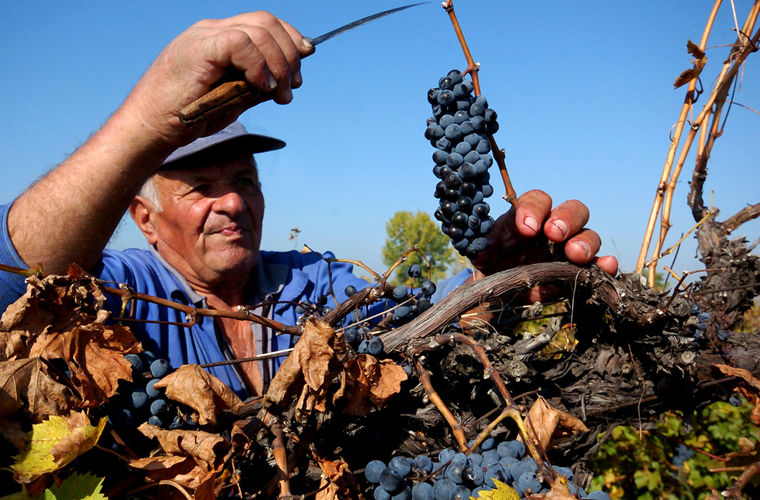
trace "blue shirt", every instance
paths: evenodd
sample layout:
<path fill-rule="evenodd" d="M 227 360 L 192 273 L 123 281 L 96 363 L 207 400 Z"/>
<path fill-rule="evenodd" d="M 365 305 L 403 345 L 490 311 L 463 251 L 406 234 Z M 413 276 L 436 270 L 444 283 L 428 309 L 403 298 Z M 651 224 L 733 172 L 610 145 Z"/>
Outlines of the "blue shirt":
<path fill-rule="evenodd" d="M 334 262 L 329 264 L 325 259 L 335 257 L 331 254 L 261 251 L 256 266 L 252 272 L 248 304 L 258 304 L 276 300 L 276 304 L 261 314 L 287 325 L 295 325 L 298 318 L 295 306 L 300 302 L 318 303 L 321 296 L 327 297 L 328 305 L 334 306 L 330 290 L 330 283 L 339 303 L 346 300 L 345 288 L 352 284 L 357 290 L 367 286 L 367 282 L 353 275 L 351 264 Z M 194 291 L 183 277 L 154 250 L 128 249 L 123 251 L 104 250 L 101 259 L 92 271 L 93 275 L 102 280 L 125 284 L 138 292 L 198 307 L 207 307 L 205 298 Z M 211 317 L 197 316 L 195 324 L 189 327 L 159 323 L 126 323 L 147 350 L 167 359 L 174 368 L 184 364 L 204 364 L 231 359 L 232 355 Z M 138 300 L 133 303 L 131 314 L 124 314 L 141 320 L 184 323 L 188 320 L 181 311 Z M 280 335 L 256 324 L 252 324 L 257 353 L 270 352 L 291 347 L 291 335 Z M 25 293 L 26 287 L 23 276 L 0 271 L 0 312 Z M 10 205 L 0 206 L 2 237 L 0 244 L 0 263 L 23 268 L 29 267 L 17 254 L 8 234 L 7 217 Z M 247 390 L 236 365 L 224 365 L 207 369 L 243 398 L 247 397 Z M 470 272 L 466 270 L 452 278 L 441 282 L 433 298 L 434 302 L 470 277 Z M 265 382 L 272 376 L 284 358 L 274 358 L 259 364 Z M 121 298 L 108 293 L 108 307 L 114 316 L 118 316 L 121 308 Z"/>

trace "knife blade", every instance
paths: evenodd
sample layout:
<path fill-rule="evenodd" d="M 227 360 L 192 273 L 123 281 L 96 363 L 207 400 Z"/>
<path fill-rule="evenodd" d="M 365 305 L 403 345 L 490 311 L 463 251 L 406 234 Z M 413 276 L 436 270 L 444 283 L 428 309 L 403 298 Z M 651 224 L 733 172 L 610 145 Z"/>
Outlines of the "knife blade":
<path fill-rule="evenodd" d="M 245 80 L 235 80 L 222 83 L 203 96 L 182 108 L 178 114 L 180 121 L 186 125 L 191 125 L 201 120 L 206 119 L 225 112 L 229 109 L 241 105 L 249 107 L 256 103 L 266 100 L 266 96 L 262 96 L 262 91 Z M 356 20 L 314 38 L 304 37 L 309 42 L 315 47 L 323 42 L 362 25 L 393 13 L 429 2 L 418 2 L 379 12 Z"/>

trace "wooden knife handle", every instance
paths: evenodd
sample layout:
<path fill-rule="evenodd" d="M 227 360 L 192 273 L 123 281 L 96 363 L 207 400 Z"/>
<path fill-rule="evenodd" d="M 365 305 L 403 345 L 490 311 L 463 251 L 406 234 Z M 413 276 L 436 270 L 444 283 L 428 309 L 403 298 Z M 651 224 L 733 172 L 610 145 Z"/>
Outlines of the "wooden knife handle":
<path fill-rule="evenodd" d="M 246 81 L 241 80 L 224 82 L 203 96 L 181 109 L 178 115 L 184 125 L 191 125 L 201 120 L 210 118 L 218 114 L 222 114 L 240 106 L 249 107 L 261 99 L 261 91 Z"/>

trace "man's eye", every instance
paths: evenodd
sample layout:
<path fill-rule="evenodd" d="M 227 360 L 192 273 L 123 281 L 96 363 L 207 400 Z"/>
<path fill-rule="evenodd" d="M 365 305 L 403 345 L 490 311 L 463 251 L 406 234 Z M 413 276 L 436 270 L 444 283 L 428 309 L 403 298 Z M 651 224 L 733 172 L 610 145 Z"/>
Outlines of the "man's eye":
<path fill-rule="evenodd" d="M 252 186 L 255 184 L 252 178 L 248 177 L 241 177 L 236 180 L 236 183 L 241 186 Z"/>
<path fill-rule="evenodd" d="M 192 190 L 192 191 L 197 192 L 202 192 L 200 193 L 206 192 L 211 188 L 211 184 L 199 184 L 195 186 L 194 186 Z"/>

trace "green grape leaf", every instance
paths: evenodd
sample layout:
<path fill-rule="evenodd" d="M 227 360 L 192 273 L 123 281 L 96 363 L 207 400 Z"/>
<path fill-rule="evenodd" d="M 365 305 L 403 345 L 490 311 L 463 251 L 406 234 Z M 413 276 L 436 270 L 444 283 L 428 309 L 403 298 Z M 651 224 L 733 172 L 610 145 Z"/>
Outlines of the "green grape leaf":
<path fill-rule="evenodd" d="M 59 485 L 49 488 L 41 495 L 39 500 L 107 500 L 108 497 L 104 496 L 101 492 L 102 486 L 104 479 L 88 474 L 74 473 L 68 477 Z"/>
<path fill-rule="evenodd" d="M 106 418 L 101 419 L 97 426 L 91 426 L 89 419 L 84 413 L 72 413 L 67 417 L 51 416 L 48 420 L 33 426 L 32 431 L 27 433 L 26 448 L 20 454 L 15 456 L 16 463 L 10 466 L 15 472 L 16 480 L 23 483 L 29 483 L 43 474 L 53 472 L 66 465 L 91 448 L 96 444 L 106 424 Z"/>
<path fill-rule="evenodd" d="M 22 490 L 8 495 L 6 496 L 0 497 L 0 500 L 37 500 L 37 496 L 31 496 L 25 487 L 23 487 Z"/>
<path fill-rule="evenodd" d="M 494 479 L 495 489 L 489 490 L 483 490 L 478 493 L 479 497 L 469 497 L 473 500 L 520 500 L 520 497 L 515 490 L 505 483 L 498 480 Z"/>

